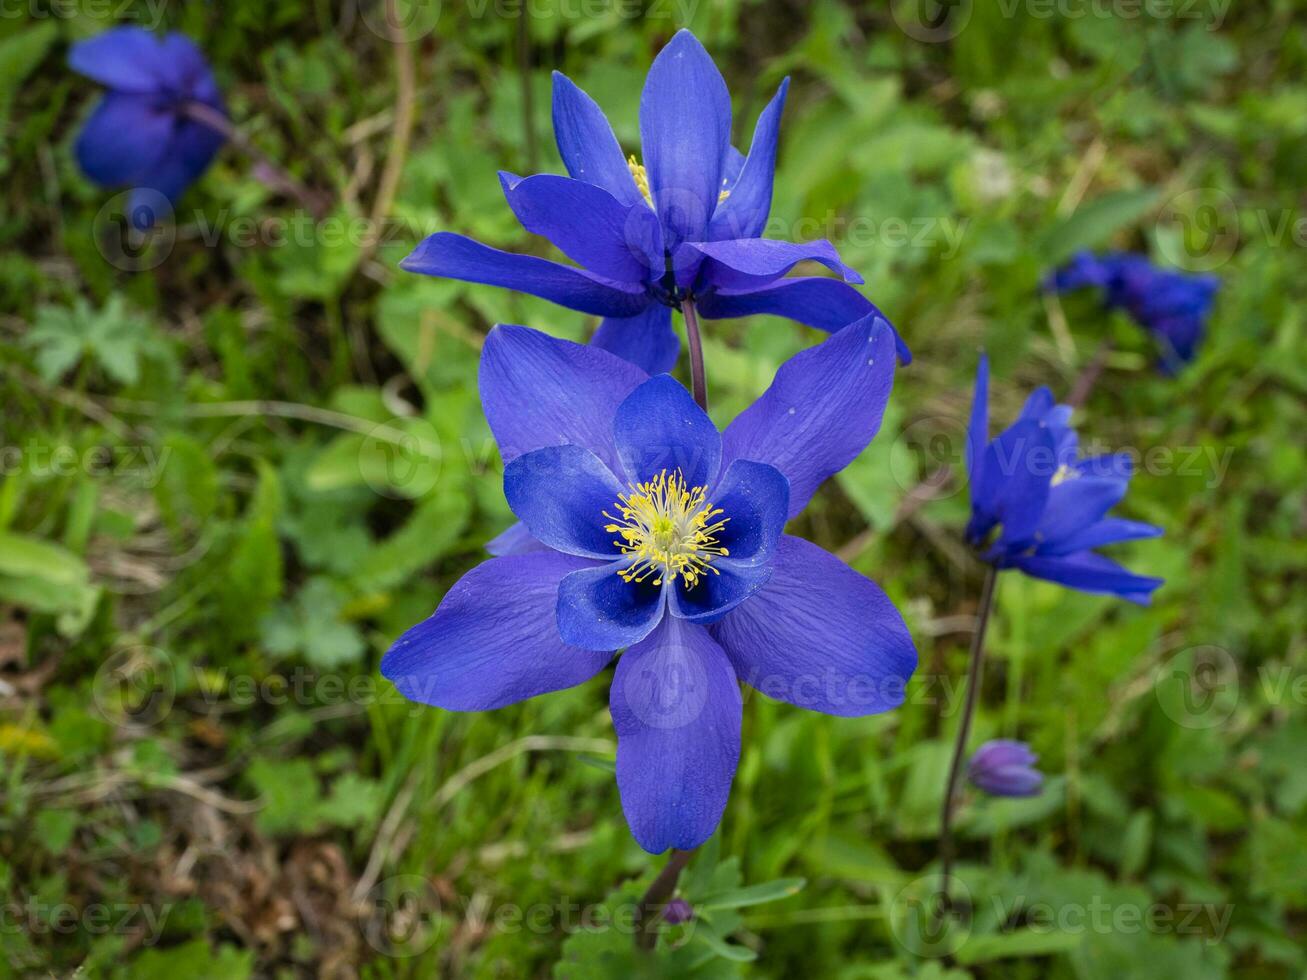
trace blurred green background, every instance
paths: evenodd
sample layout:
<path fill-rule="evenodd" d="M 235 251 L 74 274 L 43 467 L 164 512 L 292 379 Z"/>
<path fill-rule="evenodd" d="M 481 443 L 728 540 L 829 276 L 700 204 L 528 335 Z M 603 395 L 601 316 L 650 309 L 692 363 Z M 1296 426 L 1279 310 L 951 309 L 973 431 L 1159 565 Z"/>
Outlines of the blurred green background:
<path fill-rule="evenodd" d="M 376 672 L 389 641 L 424 616 L 510 519 L 474 385 L 479 343 L 494 322 L 523 323 L 584 340 L 594 320 L 524 296 L 400 273 L 396 264 L 422 235 L 445 228 L 542 255 L 504 205 L 495 170 L 562 172 L 549 129 L 549 71 L 563 69 L 603 103 L 625 148 L 636 151 L 638 94 L 651 57 L 679 26 L 692 26 L 732 85 L 740 144 L 781 77 L 791 74 L 771 236 L 832 239 L 913 347 L 879 438 L 792 527 L 876 579 L 906 615 L 922 657 L 904 708 L 872 719 L 832 719 L 748 695 L 740 769 L 722 827 L 684 879 L 701 913 L 643 967 L 661 975 L 874 978 L 1298 977 L 1307 966 L 1307 682 L 1304 575 L 1307 36 L 1299 4 L 1018 0 L 900 3 L 546 0 L 400 5 L 407 25 L 392 31 L 376 3 L 59 3 L 7 3 L 0 21 L 0 296 L 0 897 L 0 975 L 114 977 L 623 977 L 635 974 L 629 931 L 610 925 L 659 867 L 628 835 L 612 775 L 606 673 L 580 688 L 484 715 L 407 706 Z M 1004 575 L 974 742 L 1000 735 L 1031 741 L 1049 778 L 1042 796 L 1019 802 L 966 797 L 960 872 L 975 911 L 942 936 L 913 919 L 928 871 L 982 570 L 960 544 L 966 487 L 935 478 L 958 457 L 978 346 L 994 359 L 993 418 L 1006 424 L 1034 384 L 1064 395 L 1107 340 L 1106 368 L 1079 420 L 1083 439 L 1142 459 L 1122 513 L 1166 526 L 1167 537 L 1118 550 L 1132 569 L 1168 580 L 1148 610 Z M 79 175 L 70 148 L 98 90 L 65 68 L 67 45 L 113 21 L 183 30 L 199 41 L 250 138 L 332 204 L 321 226 L 259 182 L 251 161 L 231 146 L 146 244 L 123 240 L 123 200 Z M 1156 373 L 1147 337 L 1087 294 L 1046 301 L 1038 280 L 1077 248 L 1144 250 L 1161 264 L 1219 273 L 1225 284 L 1202 356 L 1176 380 Z M 705 350 L 715 419 L 722 424 L 763 390 L 780 362 L 821 335 L 778 319 L 709 324 Z"/>

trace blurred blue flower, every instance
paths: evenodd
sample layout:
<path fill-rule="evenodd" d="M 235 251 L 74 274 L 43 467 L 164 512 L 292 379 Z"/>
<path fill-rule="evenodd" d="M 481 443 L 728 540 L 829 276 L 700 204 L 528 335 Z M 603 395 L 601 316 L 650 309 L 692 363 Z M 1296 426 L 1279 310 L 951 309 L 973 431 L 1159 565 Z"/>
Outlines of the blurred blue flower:
<path fill-rule="evenodd" d="M 789 82 L 787 78 L 760 115 L 747 158 L 730 144 L 731 106 L 726 84 L 704 47 L 688 30 L 680 30 L 655 59 L 645 82 L 640 109 L 643 162 L 624 155 L 604 114 L 595 101 L 561 73 L 554 73 L 553 118 L 557 146 L 570 177 L 547 174 L 525 177 L 501 171 L 500 180 L 509 205 L 526 230 L 545 237 L 582 268 L 494 249 L 460 235 L 443 231 L 427 238 L 400 265 L 408 271 L 516 289 L 604 319 L 592 342 L 655 374 L 673 368 L 680 344 L 671 324 L 671 311 L 690 298 L 704 318 L 729 318 L 769 312 L 832 332 L 878 310 L 851 285 L 863 282 L 825 239 L 800 244 L 761 238 L 770 211 L 779 124 Z M 785 277 L 800 261 L 818 261 L 842 277 Z M 906 346 L 899 343 L 900 356 L 910 359 Z"/>
<path fill-rule="evenodd" d="M 895 342 L 889 325 L 871 315 L 784 363 L 767 392 L 720 433 L 682 385 L 667 375 L 652 376 L 603 349 L 561 341 L 524 327 L 498 326 L 485 341 L 480 372 L 482 404 L 506 464 L 503 487 L 509 504 L 522 523 L 499 554 L 470 571 L 450 589 L 433 616 L 406 632 L 383 658 L 381 671 L 411 700 L 453 710 L 488 710 L 582 683 L 601 671 L 622 647 L 609 696 L 618 741 L 617 779 L 624 810 L 637 842 L 650 852 L 698 846 L 713 833 L 723 812 L 739 756 L 742 709 L 740 680 L 777 699 L 829 714 L 859 717 L 899 706 L 918 657 L 903 620 L 881 588 L 826 551 L 782 530 L 826 480 L 866 448 L 879 427 L 895 373 Z"/>
<path fill-rule="evenodd" d="M 969 544 L 981 550 L 982 559 L 1000 569 L 1017 567 L 1028 574 L 1086 592 L 1112 594 L 1141 605 L 1147 604 L 1162 579 L 1135 575 L 1092 549 L 1122 541 L 1160 536 L 1162 529 L 1149 524 L 1105 516 L 1123 497 L 1133 470 L 1129 455 L 1117 454 L 1080 458 L 1077 433 L 1070 426 L 1071 407 L 1055 404 L 1051 391 L 1042 386 L 1030 396 L 1016 422 L 992 441 L 988 438 L 988 360 L 982 355 L 979 366 L 967 442 L 967 460 L 971 497 L 971 516 L 965 533 Z"/>
<path fill-rule="evenodd" d="M 1026 743 L 1014 740 L 997 739 L 982 744 L 972 756 L 968 764 L 968 778 L 978 788 L 992 795 L 1014 797 L 1036 796 L 1042 788 L 1043 775 L 1033 767 L 1039 759 Z"/>
<path fill-rule="evenodd" d="M 74 150 L 80 167 L 90 179 L 105 187 L 133 187 L 129 210 L 133 224 L 139 229 L 149 228 L 159 218 L 159 194 L 175 205 L 185 189 L 205 171 L 224 142 L 225 136 L 187 114 L 188 104 L 197 103 L 226 116 L 221 94 L 203 55 L 191 40 L 176 32 L 160 38 L 139 27 L 118 27 L 73 45 L 68 56 L 70 68 L 107 87 L 106 93 L 80 133 Z"/>
<path fill-rule="evenodd" d="M 1156 337 L 1161 348 L 1163 369 L 1172 373 L 1195 356 L 1221 284 L 1218 277 L 1158 268 L 1143 255 L 1117 252 L 1097 256 L 1083 252 L 1047 279 L 1047 288 L 1061 292 L 1091 287 L 1102 288 L 1105 307 L 1124 309 L 1138 324 Z"/>

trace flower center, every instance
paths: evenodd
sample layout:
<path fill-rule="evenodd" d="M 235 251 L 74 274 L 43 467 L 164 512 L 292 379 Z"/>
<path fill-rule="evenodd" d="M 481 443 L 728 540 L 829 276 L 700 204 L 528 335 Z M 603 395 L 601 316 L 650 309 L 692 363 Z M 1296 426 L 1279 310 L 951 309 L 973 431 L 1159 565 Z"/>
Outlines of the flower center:
<path fill-rule="evenodd" d="M 638 189 L 650 207 L 654 207 L 646 169 L 633 154 L 628 157 L 628 167 Z"/>
<path fill-rule="evenodd" d="M 665 470 L 646 483 L 628 485 L 629 493 L 619 495 L 615 508 L 619 514 L 602 513 L 610 521 L 604 529 L 619 536 L 614 542 L 624 555 L 634 557 L 634 562 L 617 572 L 628 583 L 641 583 L 653 576 L 653 585 L 661 586 L 665 575 L 680 576 L 687 588 L 693 588 L 706 572 L 720 573 L 710 565 L 714 558 L 728 556 L 728 550 L 719 544 L 717 537 L 729 519 L 719 517 L 724 512 L 705 500 L 706 486 L 688 488 L 682 472 L 678 469 L 670 474 Z"/>
<path fill-rule="evenodd" d="M 637 160 L 634 154 L 630 154 L 627 161 L 629 170 L 638 189 L 651 208 L 654 206 L 645 166 Z M 717 204 L 724 202 L 730 196 L 730 189 L 720 189 Z"/>

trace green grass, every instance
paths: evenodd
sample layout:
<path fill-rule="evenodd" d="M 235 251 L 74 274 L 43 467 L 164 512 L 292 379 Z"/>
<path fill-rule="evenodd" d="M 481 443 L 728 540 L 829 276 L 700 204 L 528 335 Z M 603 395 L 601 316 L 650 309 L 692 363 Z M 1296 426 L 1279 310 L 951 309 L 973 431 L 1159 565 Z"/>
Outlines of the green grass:
<path fill-rule="evenodd" d="M 254 179 L 250 161 L 230 147 L 180 206 L 174 233 L 140 256 L 117 253 L 104 193 L 78 174 L 70 147 L 97 94 L 63 65 L 67 43 L 100 28 L 90 17 L 32 12 L 0 19 L 0 242 L 0 452 L 0 975 L 102 977 L 736 975 L 841 977 L 1296 977 L 1307 967 L 1307 815 L 1303 453 L 1307 39 L 1289 1 L 1130 14 L 1131 6 L 962 3 L 968 19 L 947 42 L 917 41 L 879 4 L 656 3 L 643 20 L 619 16 L 630 5 L 531 4 L 525 88 L 516 6 L 448 3 L 413 29 L 415 127 L 402 157 L 402 56 L 347 4 L 233 2 L 163 6 L 166 24 L 202 40 L 237 118 L 266 153 L 334 203 L 319 228 Z M 657 867 L 625 829 L 610 766 L 607 672 L 577 689 L 480 716 L 407 705 L 376 672 L 389 641 L 428 612 L 510 519 L 474 382 L 480 340 L 494 322 L 520 322 L 584 340 L 592 320 L 516 294 L 402 274 L 396 264 L 424 233 L 451 228 L 512 249 L 534 248 L 505 207 L 494 171 L 561 170 L 549 129 L 549 70 L 563 69 L 602 101 L 624 146 L 635 149 L 639 85 L 655 50 L 688 24 L 718 58 L 736 99 L 738 143 L 782 76 L 794 77 L 783 129 L 772 236 L 831 238 L 914 348 L 877 441 L 793 526 L 882 584 L 909 621 L 923 664 L 902 710 L 869 719 L 831 719 L 746 693 L 743 755 L 721 831 L 692 861 L 683 884 L 702 916 L 641 962 L 620 919 Z M 1079 423 L 1083 437 L 1143 460 L 1122 512 L 1166 526 L 1167 536 L 1119 550 L 1131 568 L 1168 579 L 1148 610 L 1004 575 L 974 738 L 1021 736 L 1041 754 L 1048 788 L 1033 801 L 966 799 L 960 872 L 975 912 L 939 942 L 913 928 L 933 870 L 939 807 L 982 570 L 961 544 L 967 493 L 955 481 L 922 506 L 904 506 L 919 482 L 958 457 L 978 346 L 994 360 L 993 417 L 1005 423 L 1038 383 L 1063 396 L 1106 340 L 1113 348 Z M 1036 286 L 1051 264 L 1082 248 L 1126 247 L 1221 276 L 1225 283 L 1201 358 L 1175 380 L 1157 374 L 1146 336 L 1084 295 L 1046 304 Z M 821 337 L 786 321 L 710 323 L 705 353 L 716 421 L 724 423 L 761 392 L 782 360 Z M 374 211 L 387 165 L 401 178 L 376 251 L 354 234 Z"/>

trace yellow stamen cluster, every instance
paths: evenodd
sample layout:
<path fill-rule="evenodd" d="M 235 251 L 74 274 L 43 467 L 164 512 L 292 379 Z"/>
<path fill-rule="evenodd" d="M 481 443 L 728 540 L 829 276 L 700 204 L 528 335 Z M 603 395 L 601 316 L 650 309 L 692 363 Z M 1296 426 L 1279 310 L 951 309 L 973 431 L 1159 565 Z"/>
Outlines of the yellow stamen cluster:
<path fill-rule="evenodd" d="M 642 583 L 653 576 L 653 585 L 661 586 L 665 575 L 681 576 L 687 588 L 693 588 L 705 573 L 721 574 L 710 564 L 714 558 L 730 554 L 716 538 L 730 518 L 719 518 L 723 511 L 705 500 L 706 487 L 688 488 L 680 469 L 670 474 L 665 470 L 648 482 L 629 487 L 629 493 L 620 495 L 616 504 L 617 516 L 604 511 L 602 515 L 612 522 L 604 526 L 606 531 L 618 535 L 614 542 L 624 555 L 633 557 L 635 561 L 617 572 L 627 583 Z"/>
<path fill-rule="evenodd" d="M 1050 481 L 1050 486 L 1055 487 L 1063 483 L 1078 477 L 1079 473 L 1067 464 L 1063 464 L 1058 467 Z"/>
<path fill-rule="evenodd" d="M 650 207 L 654 206 L 646 169 L 633 154 L 628 156 L 628 167 L 638 189 Z M 730 194 L 730 189 L 723 189 L 719 191 L 718 204 L 726 200 Z"/>
<path fill-rule="evenodd" d="M 653 202 L 646 169 L 633 154 L 628 157 L 628 167 L 638 189 L 648 204 L 653 208 Z"/>

